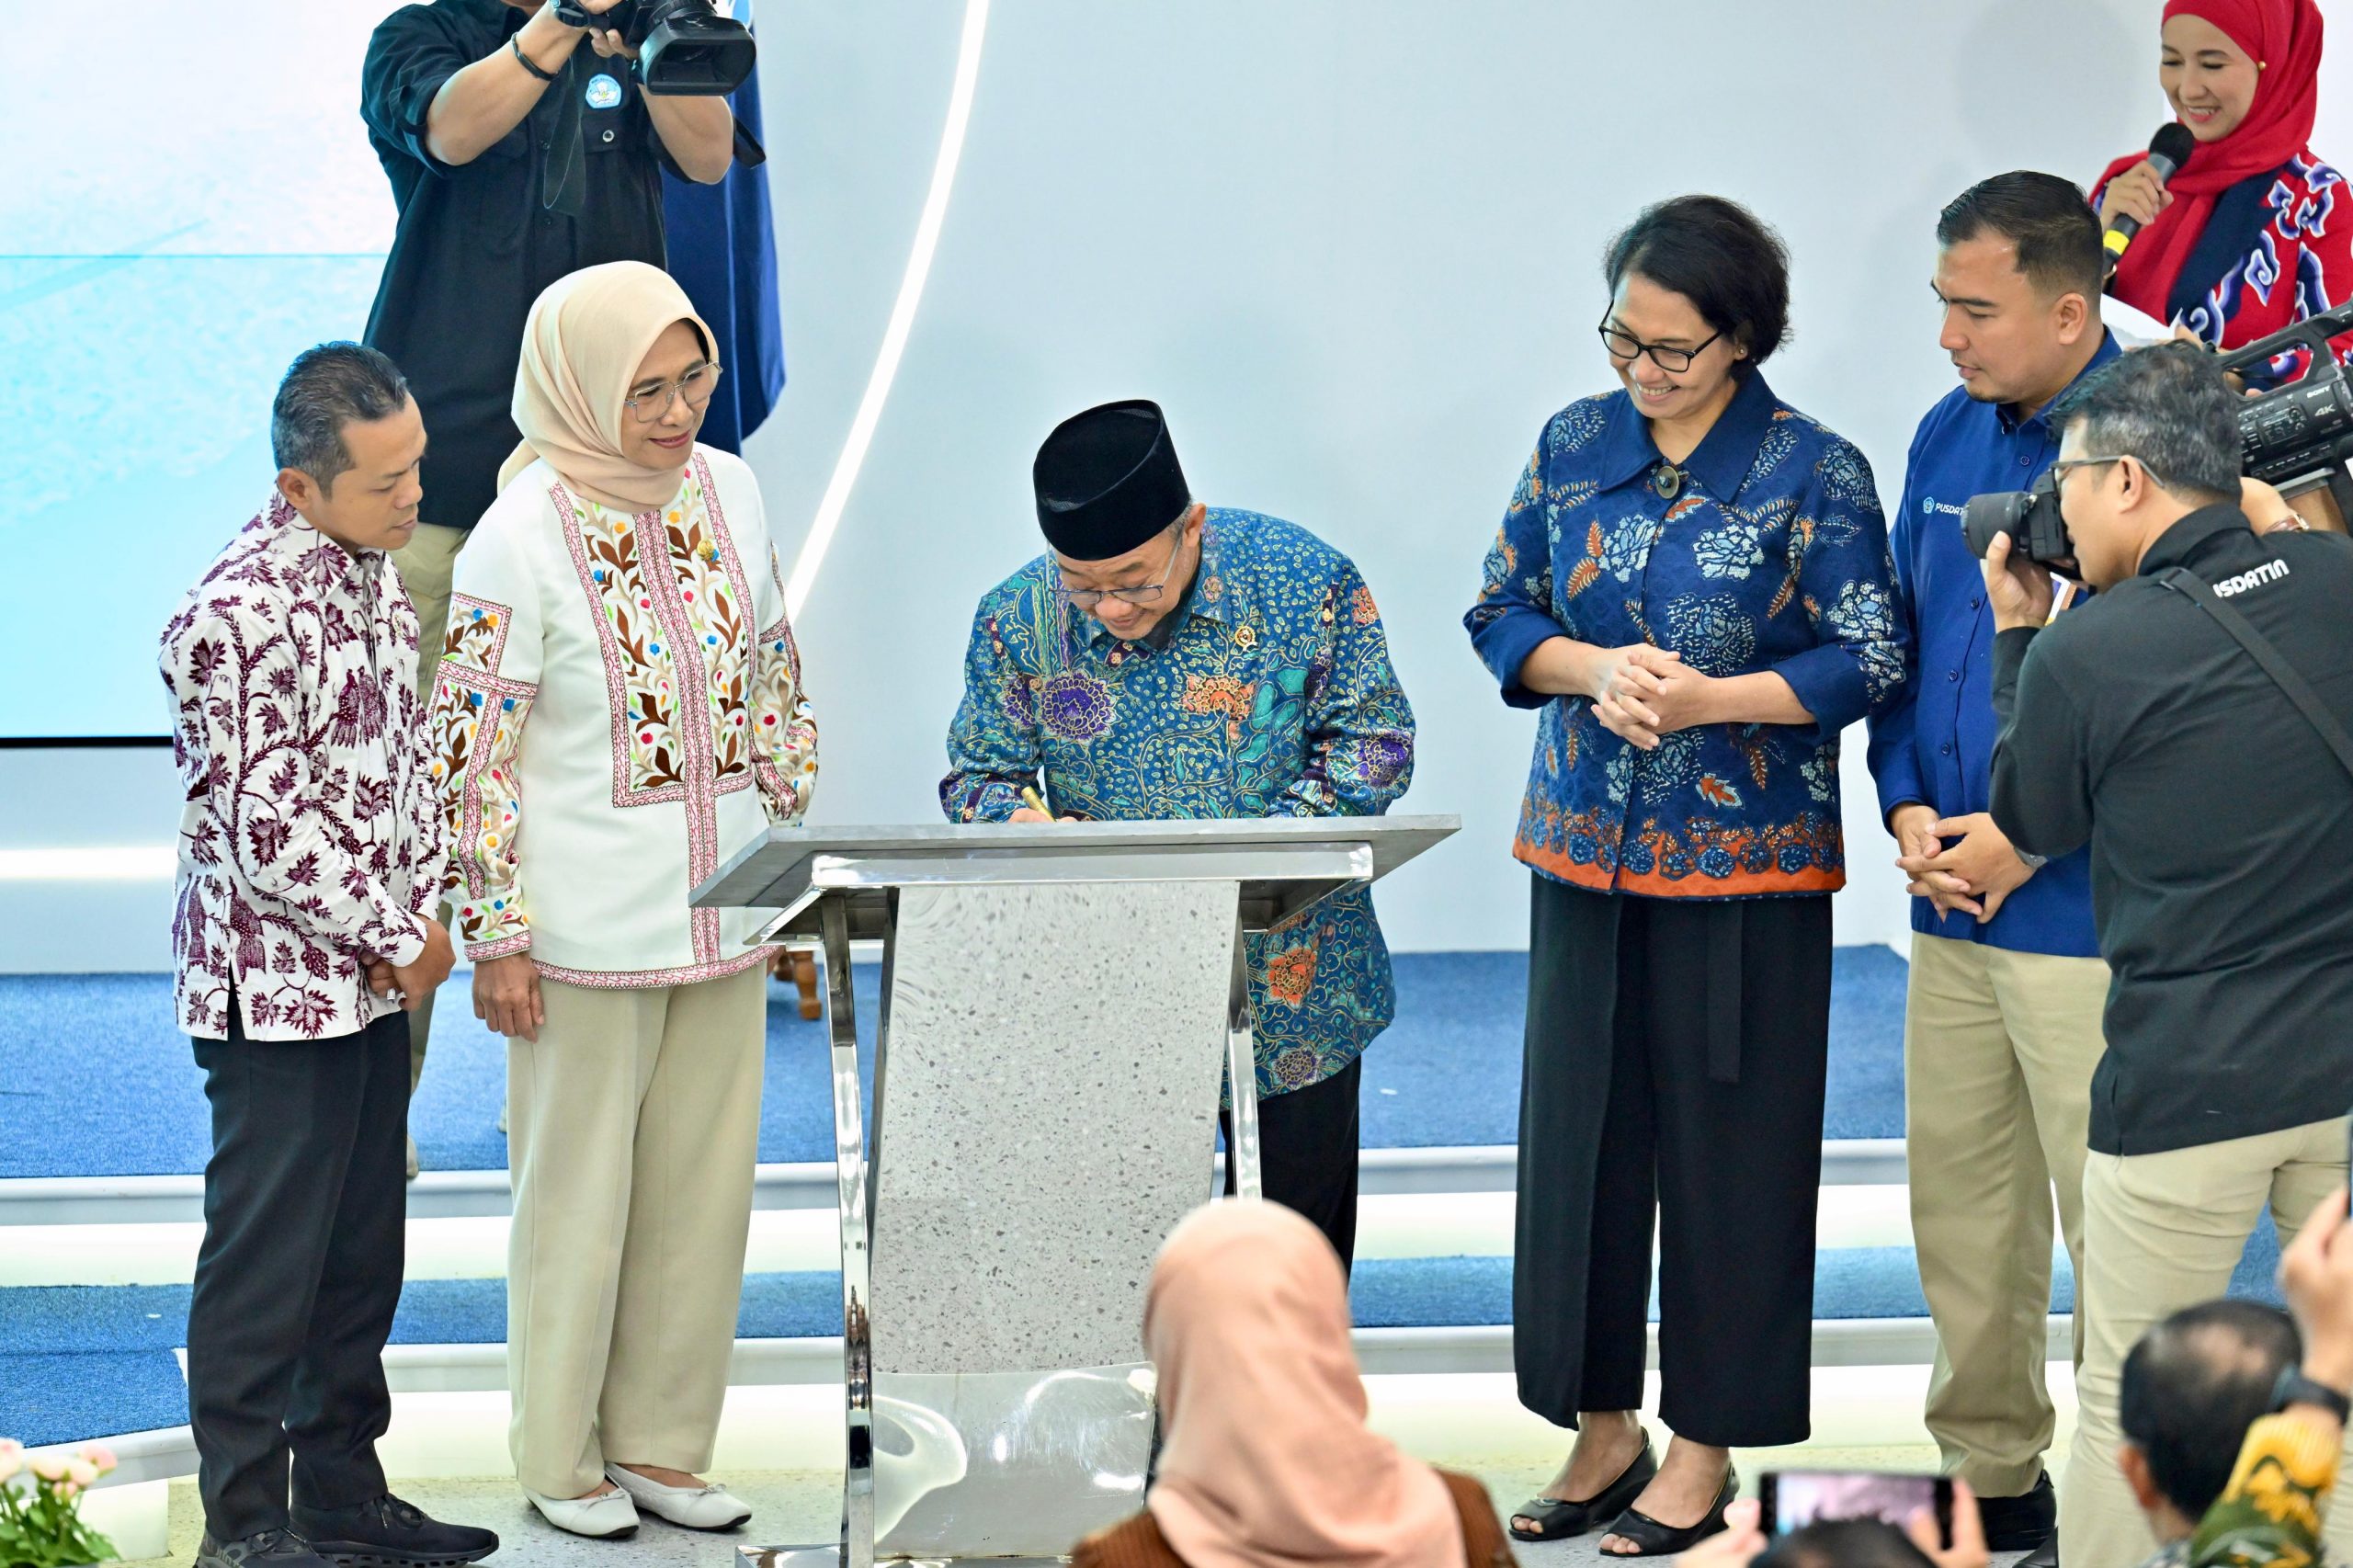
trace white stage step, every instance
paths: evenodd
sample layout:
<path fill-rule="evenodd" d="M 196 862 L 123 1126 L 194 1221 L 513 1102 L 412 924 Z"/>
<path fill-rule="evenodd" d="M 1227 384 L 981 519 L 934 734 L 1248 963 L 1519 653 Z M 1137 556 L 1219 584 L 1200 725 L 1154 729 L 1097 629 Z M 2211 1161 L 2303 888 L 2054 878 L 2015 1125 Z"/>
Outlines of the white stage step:
<path fill-rule="evenodd" d="M 1356 1330 L 1353 1338 L 1361 1370 L 1369 1378 L 1438 1374 L 1451 1377 L 1511 1372 L 1509 1328 L 1484 1326 L 1465 1328 L 1390 1328 Z M 506 1347 L 496 1345 L 388 1346 L 384 1358 L 389 1384 L 396 1395 L 503 1392 L 506 1386 Z M 1933 1331 L 1926 1319 L 1820 1321 L 1813 1325 L 1813 1363 L 1816 1369 L 1926 1366 L 1934 1352 Z M 842 1371 L 841 1340 L 831 1338 L 738 1340 L 731 1367 L 730 1387 L 795 1386 L 821 1389 L 839 1386 Z M 116 1486 L 193 1475 L 197 1459 L 190 1432 L 182 1426 L 109 1438 L 120 1466 L 103 1484 Z M 2070 1319 L 2055 1315 L 2048 1320 L 2048 1358 L 2063 1364 L 2072 1354 Z M 1656 1367 L 1655 1327 L 1652 1331 L 1651 1365 Z"/>
<path fill-rule="evenodd" d="M 201 1221 L 201 1176 L 160 1176 L 17 1178 L 0 1181 L 0 1228 L 36 1225 L 186 1222 Z M 1368 1150 L 1361 1156 L 1361 1185 L 1366 1195 L 1510 1191 L 1514 1184 L 1516 1152 L 1511 1146 Z M 504 1215 L 511 1208 L 507 1172 L 425 1172 L 410 1186 L 408 1213 L 411 1220 Z M 1902 1185 L 1906 1177 L 1902 1140 L 1826 1141 L 1823 1154 L 1823 1179 L 1825 1186 Z M 755 1208 L 777 1210 L 831 1208 L 836 1200 L 837 1183 L 830 1163 L 763 1165 L 757 1171 Z"/>

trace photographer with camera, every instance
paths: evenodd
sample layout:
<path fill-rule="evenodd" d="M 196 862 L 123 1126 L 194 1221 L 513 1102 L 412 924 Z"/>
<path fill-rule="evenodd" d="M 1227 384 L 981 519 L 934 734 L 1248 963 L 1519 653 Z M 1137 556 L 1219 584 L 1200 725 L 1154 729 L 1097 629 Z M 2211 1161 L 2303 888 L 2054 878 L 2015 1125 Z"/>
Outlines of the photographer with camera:
<path fill-rule="evenodd" d="M 471 528 L 494 498 L 498 468 L 520 438 L 509 411 L 529 307 L 550 284 L 586 267 L 622 259 L 665 265 L 663 166 L 702 185 L 723 179 L 738 149 L 724 74 L 696 79 L 694 53 L 731 73 L 749 70 L 751 40 L 703 0 L 436 0 L 401 7 L 376 28 L 363 69 L 361 113 L 399 207 L 399 222 L 364 337 L 404 367 L 433 437 L 424 471 L 424 519 L 395 559 L 420 619 L 419 696 L 429 707 L 447 621 L 451 572 Z M 412 1017 L 412 1087 L 421 1074 L 432 1015 L 428 994 Z M 417 1174 L 412 1140 L 407 1174 Z"/>
<path fill-rule="evenodd" d="M 2275 491 L 2240 480 L 2239 399 L 2205 349 L 2171 344 L 2125 355 L 2088 378 L 2053 407 L 2061 452 L 2036 496 L 1979 497 L 1967 517 L 1997 626 L 1994 700 L 2003 726 L 1992 766 L 1991 814 L 2022 852 L 2058 857 L 2088 843 L 2098 944 L 2115 976 L 2105 1016 L 2106 1051 L 2094 1075 L 2085 1179 L 2078 1426 L 2060 1511 L 2060 1560 L 2086 1568 L 2138 1562 L 2155 1545 L 2116 1463 L 2120 1368 L 2140 1335 L 2176 1309 L 2222 1293 L 2266 1204 L 2287 1241 L 2347 1173 L 2347 1107 L 2353 1062 L 2353 864 L 2326 851 L 2353 832 L 2353 540 L 2322 533 L 2256 534 L 2286 509 Z M 2054 564 L 2101 593 L 2052 621 Z"/>

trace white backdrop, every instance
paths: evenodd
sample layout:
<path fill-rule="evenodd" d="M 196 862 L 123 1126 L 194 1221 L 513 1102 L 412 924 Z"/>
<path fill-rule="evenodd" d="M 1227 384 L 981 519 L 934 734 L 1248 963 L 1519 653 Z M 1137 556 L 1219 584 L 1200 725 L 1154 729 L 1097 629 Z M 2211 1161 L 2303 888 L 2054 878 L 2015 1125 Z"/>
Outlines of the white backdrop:
<path fill-rule="evenodd" d="M 1606 305 L 1596 260 L 1608 235 L 1648 199 L 1699 189 L 1741 199 L 1780 229 L 1795 255 L 1795 339 L 1768 371 L 1780 393 L 1861 444 L 1893 507 L 1914 423 L 1952 383 L 1928 287 L 1937 210 L 1977 177 L 2026 165 L 2088 180 L 2160 122 L 2154 0 L 1965 0 L 1928 6 L 1865 0 L 1763 8 L 1737 0 L 1650 6 L 1452 0 L 1444 6 L 1202 0 L 1174 7 L 1004 0 L 990 13 L 961 163 L 903 365 L 800 627 L 825 740 L 817 815 L 846 822 L 927 815 L 972 608 L 981 590 L 1039 548 L 1027 483 L 1034 446 L 1058 418 L 1098 399 L 1145 394 L 1163 402 L 1197 494 L 1295 518 L 1352 553 L 1376 591 L 1420 725 L 1419 765 L 1404 810 L 1460 812 L 1463 835 L 1399 877 L 1382 904 L 1392 940 L 1407 949 L 1524 945 L 1524 873 L 1506 858 L 1532 721 L 1502 706 L 1457 624 L 1518 468 L 1550 412 L 1610 381 L 1592 330 Z M 901 278 L 940 135 L 962 8 L 933 0 L 783 7 L 764 22 L 791 379 L 781 410 L 751 448 L 774 517 L 807 519 L 832 475 Z M 1859 730 L 1849 737 L 1846 793 L 1856 886 L 1838 900 L 1841 941 L 1902 940 L 1906 910 L 1869 789 Z"/>
<path fill-rule="evenodd" d="M 799 626 L 824 735 L 820 821 L 929 820 L 970 614 L 983 588 L 1039 549 L 1026 478 L 1036 442 L 1061 415 L 1109 396 L 1151 395 L 1167 406 L 1187 472 L 1202 498 L 1292 517 L 1355 555 L 1379 597 L 1422 733 L 1408 811 L 1460 812 L 1461 839 L 1400 875 L 1382 909 L 1400 948 L 1512 948 L 1525 943 L 1523 873 L 1506 858 L 1531 722 L 1502 707 L 1457 623 L 1518 467 L 1549 413 L 1609 381 L 1591 330 L 1605 304 L 1596 260 L 1607 235 L 1648 199 L 1701 188 L 1744 199 L 1782 230 L 1795 254 L 1795 338 L 1768 372 L 1781 393 L 1862 445 L 1892 506 L 1914 422 L 1950 383 L 1928 287 L 1937 208 L 1979 176 L 2029 165 L 2086 181 L 2165 117 L 2154 78 L 2156 0 L 1643 4 L 1527 0 L 1110 6 L 1079 0 L 995 0 L 980 47 L 968 134 L 905 352 Z M 905 269 L 940 144 L 967 8 L 959 0 L 794 0 L 759 16 L 790 384 L 750 450 L 790 557 L 836 471 Z M 161 845 L 170 835 L 172 782 L 158 753 L 0 754 L 0 847 Z M 0 881 L 0 969 L 162 967 L 168 891 L 159 882 Z M 266 111 L 294 72 L 338 105 L 356 102 L 355 20 L 330 61 L 311 31 L 241 34 L 255 92 L 142 98 L 220 138 L 259 122 L 271 158 L 292 144 Z M 1856 885 L 1838 901 L 1841 941 L 1902 940 L 1904 913 L 1854 734 L 1847 786 Z M 302 249 L 380 249 L 392 208 L 354 112 L 305 126 L 299 140 L 376 206 L 356 216 L 331 203 L 336 244 L 297 235 Z M 2353 104 L 2325 97 L 2318 150 L 2353 159 Z M 153 518 L 91 518 L 92 538 L 108 540 Z M 15 571 L 41 557 L 22 533 L 4 548 Z M 19 290 L 0 312 L 78 297 Z M 213 538 L 235 517 L 169 518 Z M 47 449 L 16 453 L 22 472 L 63 459 Z M 166 26 L 130 33 L 179 50 Z"/>

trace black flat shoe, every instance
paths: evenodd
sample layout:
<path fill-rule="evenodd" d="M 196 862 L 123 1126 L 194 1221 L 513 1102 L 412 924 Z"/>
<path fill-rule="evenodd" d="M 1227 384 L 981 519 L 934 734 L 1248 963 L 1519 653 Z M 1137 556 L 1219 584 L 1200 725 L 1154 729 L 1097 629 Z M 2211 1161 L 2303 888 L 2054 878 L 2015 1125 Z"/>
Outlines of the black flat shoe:
<path fill-rule="evenodd" d="M 1977 1504 L 1988 1550 L 1994 1552 L 2039 1551 L 2054 1532 L 2056 1525 L 2055 1493 L 2050 1473 L 2045 1470 L 2028 1492 L 2014 1495 L 1980 1497 Z"/>
<path fill-rule="evenodd" d="M 1514 1512 L 1508 1528 L 1513 1538 L 1524 1541 L 1546 1541 L 1570 1539 L 1586 1533 L 1598 1521 L 1622 1512 L 1657 1473 L 1657 1460 L 1646 1436 L 1641 1451 L 1620 1476 L 1594 1497 L 1579 1501 L 1538 1496 Z M 1518 1521 L 1523 1517 L 1536 1522 L 1534 1529 L 1524 1529 Z"/>
<path fill-rule="evenodd" d="M 1687 1528 L 1669 1527 L 1630 1506 L 1608 1527 L 1608 1533 L 1635 1542 L 1636 1550 L 1629 1552 L 1600 1551 L 1603 1559 L 1678 1555 L 1699 1541 L 1725 1530 L 1725 1509 L 1740 1490 L 1737 1474 L 1728 1468 L 1724 1481 L 1709 1511 L 1698 1523 Z"/>

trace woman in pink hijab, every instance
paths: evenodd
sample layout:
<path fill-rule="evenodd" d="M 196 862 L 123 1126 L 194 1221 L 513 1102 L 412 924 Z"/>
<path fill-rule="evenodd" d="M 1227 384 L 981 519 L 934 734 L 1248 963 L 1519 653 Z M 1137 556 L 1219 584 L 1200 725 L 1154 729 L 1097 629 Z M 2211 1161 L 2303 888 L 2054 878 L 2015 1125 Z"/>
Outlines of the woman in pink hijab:
<path fill-rule="evenodd" d="M 1346 1282 L 1336 1256 L 1314 1226 L 1282 1206 L 1258 1201 L 1219 1201 L 1195 1212 L 1165 1243 L 1147 1293 L 1143 1338 L 1156 1370 L 1165 1443 L 1145 1511 L 1077 1546 L 1073 1568 L 1493 1568 L 1514 1562 L 1492 1505 L 1478 1481 L 1432 1470 L 1366 1427 L 1367 1401 L 1353 1357 Z"/>

